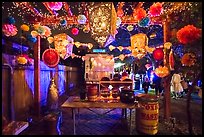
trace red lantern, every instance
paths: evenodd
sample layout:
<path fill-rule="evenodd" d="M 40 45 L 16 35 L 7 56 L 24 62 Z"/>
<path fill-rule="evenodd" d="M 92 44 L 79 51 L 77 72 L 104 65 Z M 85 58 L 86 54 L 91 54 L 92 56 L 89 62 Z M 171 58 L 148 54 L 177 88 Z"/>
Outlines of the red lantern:
<path fill-rule="evenodd" d="M 60 58 L 58 52 L 54 49 L 46 49 L 43 53 L 42 58 L 43 62 L 49 67 L 53 68 L 56 67 L 59 62 Z"/>
<path fill-rule="evenodd" d="M 73 35 L 78 35 L 79 31 L 78 28 L 72 28 L 72 30 L 71 31 Z"/>
<path fill-rule="evenodd" d="M 158 48 L 153 51 L 153 56 L 155 60 L 162 60 L 164 56 L 164 53 L 162 48 Z"/>

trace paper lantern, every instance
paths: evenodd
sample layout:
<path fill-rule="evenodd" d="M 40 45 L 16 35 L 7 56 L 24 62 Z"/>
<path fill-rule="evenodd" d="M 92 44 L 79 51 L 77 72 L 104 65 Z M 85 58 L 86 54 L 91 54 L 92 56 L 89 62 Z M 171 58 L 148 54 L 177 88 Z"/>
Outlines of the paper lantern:
<path fill-rule="evenodd" d="M 159 67 L 155 69 L 155 73 L 157 76 L 162 78 L 168 75 L 169 75 L 169 70 L 165 65 L 164 67 L 160 66 Z"/>
<path fill-rule="evenodd" d="M 46 49 L 43 53 L 42 58 L 43 62 L 49 67 L 53 68 L 57 66 L 59 62 L 60 58 L 58 52 L 54 49 Z"/>
<path fill-rule="evenodd" d="M 89 12 L 90 30 L 92 38 L 98 42 L 101 47 L 104 47 L 104 43 L 106 42 L 108 37 L 111 35 L 114 37 L 115 37 L 116 23 L 117 17 L 116 12 L 114 6 L 112 2 L 100 2 L 102 3 L 95 4 L 91 6 L 90 5 Z"/>
<path fill-rule="evenodd" d="M 73 35 L 78 35 L 79 31 L 78 28 L 72 28 L 72 30 L 71 31 Z"/>
<path fill-rule="evenodd" d="M 146 35 L 147 34 L 140 33 L 138 34 L 136 34 L 132 36 L 131 36 L 130 40 L 131 38 L 131 44 L 132 54 L 133 56 L 138 58 L 140 59 L 145 56 L 146 53 L 145 46 L 149 45 L 148 44 L 148 39 Z"/>
<path fill-rule="evenodd" d="M 28 25 L 25 24 L 21 25 L 21 28 L 20 26 L 21 30 L 25 31 L 29 31 L 29 29 L 30 29 Z"/>
<path fill-rule="evenodd" d="M 5 36 L 9 37 L 10 36 L 15 36 L 17 34 L 17 30 L 18 31 L 16 26 L 12 24 L 5 24 L 2 26 L 2 30 Z"/>
<path fill-rule="evenodd" d="M 52 10 L 60 10 L 61 9 L 63 5 L 62 6 L 62 2 L 46 2 L 48 7 Z"/>
<path fill-rule="evenodd" d="M 84 15 L 78 15 L 77 20 L 79 24 L 85 24 L 87 20 L 86 16 Z"/>
<path fill-rule="evenodd" d="M 158 61 L 163 59 L 164 55 L 163 49 L 161 48 L 156 48 L 153 52 L 153 57 L 155 60 L 159 60 Z"/>
<path fill-rule="evenodd" d="M 74 40 L 69 36 L 65 33 L 60 33 L 62 34 L 55 35 L 54 38 L 54 45 L 56 50 L 59 54 L 59 56 L 63 59 L 65 59 L 69 57 L 72 53 Z"/>

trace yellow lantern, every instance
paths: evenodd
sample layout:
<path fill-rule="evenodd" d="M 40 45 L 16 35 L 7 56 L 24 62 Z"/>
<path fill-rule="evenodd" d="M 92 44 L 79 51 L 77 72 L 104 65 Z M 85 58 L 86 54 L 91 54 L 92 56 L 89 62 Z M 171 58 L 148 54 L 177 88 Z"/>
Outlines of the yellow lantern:
<path fill-rule="evenodd" d="M 55 48 L 59 54 L 61 58 L 65 59 L 72 55 L 73 43 L 74 43 L 72 38 L 65 33 L 60 33 L 62 34 L 55 35 L 54 38 L 54 44 Z"/>
<path fill-rule="evenodd" d="M 157 76 L 162 78 L 168 75 L 169 75 L 169 70 L 165 65 L 164 67 L 160 66 L 159 67 L 155 69 L 155 73 Z"/>
<path fill-rule="evenodd" d="M 111 34 L 114 38 L 115 37 L 116 25 L 117 16 L 116 11 L 112 2 L 103 2 L 99 3 L 96 3 L 92 6 L 89 9 L 89 16 L 91 35 L 95 41 L 96 40 L 99 43 L 101 47 L 103 47 L 107 40 L 110 36 Z"/>

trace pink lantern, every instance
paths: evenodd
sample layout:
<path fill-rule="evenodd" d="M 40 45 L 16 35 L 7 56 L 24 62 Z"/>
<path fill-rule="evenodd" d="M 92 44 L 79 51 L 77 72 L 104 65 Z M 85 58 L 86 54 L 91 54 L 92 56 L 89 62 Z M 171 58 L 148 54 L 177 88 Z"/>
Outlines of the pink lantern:
<path fill-rule="evenodd" d="M 153 51 L 153 56 L 155 60 L 162 60 L 164 56 L 164 53 L 162 48 L 158 48 Z"/>
<path fill-rule="evenodd" d="M 78 28 L 72 28 L 72 30 L 71 31 L 73 35 L 78 35 L 79 31 Z"/>
<path fill-rule="evenodd" d="M 62 7 L 62 2 L 47 2 L 47 6 L 52 10 L 60 10 Z"/>

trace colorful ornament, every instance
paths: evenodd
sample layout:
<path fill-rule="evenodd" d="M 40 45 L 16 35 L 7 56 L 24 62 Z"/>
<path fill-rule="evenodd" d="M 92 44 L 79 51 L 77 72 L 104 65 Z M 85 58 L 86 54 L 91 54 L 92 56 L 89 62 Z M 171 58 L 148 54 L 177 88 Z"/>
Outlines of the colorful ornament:
<path fill-rule="evenodd" d="M 9 16 L 7 20 L 9 24 L 15 24 L 16 21 L 15 21 L 14 17 L 10 16 Z"/>
<path fill-rule="evenodd" d="M 144 8 L 140 8 L 138 9 L 134 9 L 133 14 L 134 19 L 138 20 L 139 21 L 147 16 L 146 10 L 142 9 Z"/>
<path fill-rule="evenodd" d="M 62 6 L 62 2 L 47 2 L 47 6 L 52 10 L 60 10 L 61 9 L 63 5 Z"/>
<path fill-rule="evenodd" d="M 160 66 L 159 67 L 155 69 L 155 73 L 157 76 L 162 78 L 167 76 L 168 74 L 169 76 L 169 70 L 165 65 L 164 67 Z"/>
<path fill-rule="evenodd" d="M 46 49 L 43 53 L 42 58 L 43 62 L 49 67 L 53 68 L 57 66 L 59 62 L 60 58 L 58 52 L 54 49 Z"/>
<path fill-rule="evenodd" d="M 85 24 L 87 20 L 86 16 L 84 15 L 78 15 L 77 20 L 79 24 Z"/>
<path fill-rule="evenodd" d="M 146 17 L 142 19 L 138 24 L 140 27 L 148 27 L 150 24 L 150 18 L 148 17 Z"/>
<path fill-rule="evenodd" d="M 32 35 L 28 35 L 27 39 L 31 42 L 33 43 L 37 42 L 37 38 L 36 37 L 32 37 Z"/>
<path fill-rule="evenodd" d="M 189 44 L 195 41 L 201 37 L 201 29 L 199 29 L 192 25 L 188 25 L 180 29 L 177 33 L 177 39 L 178 39 L 180 43 L 184 44 L 188 44 L 189 42 Z"/>
<path fill-rule="evenodd" d="M 158 61 L 163 59 L 164 55 L 163 49 L 161 48 L 156 48 L 153 52 L 153 57 L 155 60 L 159 60 Z"/>
<path fill-rule="evenodd" d="M 30 29 L 28 25 L 25 24 L 21 25 L 21 28 L 20 26 L 21 30 L 25 31 L 29 31 L 29 29 Z"/>
<path fill-rule="evenodd" d="M 151 7 L 150 5 L 149 11 L 149 15 L 152 16 L 160 16 L 158 15 L 162 14 L 163 10 L 162 3 L 156 2 L 158 3 L 154 3 Z"/>
<path fill-rule="evenodd" d="M 15 36 L 17 34 L 17 30 L 18 31 L 16 26 L 12 24 L 5 24 L 2 26 L 2 30 L 5 36 L 9 37 L 10 36 Z"/>
<path fill-rule="evenodd" d="M 64 19 L 60 21 L 60 23 L 62 26 L 66 26 L 67 25 L 67 21 Z"/>
<path fill-rule="evenodd" d="M 73 35 L 78 35 L 79 31 L 78 28 L 72 28 L 72 30 L 71 31 Z"/>

